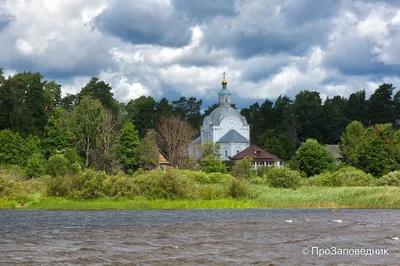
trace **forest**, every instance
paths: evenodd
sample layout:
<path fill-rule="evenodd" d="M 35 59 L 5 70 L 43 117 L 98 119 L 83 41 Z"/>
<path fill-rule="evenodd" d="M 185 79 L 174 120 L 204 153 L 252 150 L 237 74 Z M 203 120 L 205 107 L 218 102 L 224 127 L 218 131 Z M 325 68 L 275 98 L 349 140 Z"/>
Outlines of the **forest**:
<path fill-rule="evenodd" d="M 110 85 L 94 77 L 76 94 L 61 95 L 61 86 L 54 81 L 48 81 L 39 73 L 23 72 L 7 77 L 0 70 L 0 196 L 10 196 L 15 189 L 34 188 L 25 192 L 41 191 L 42 184 L 49 196 L 74 196 L 80 198 L 91 198 L 136 195 L 152 198 L 174 198 L 178 195 L 202 198 L 227 197 L 236 198 L 245 193 L 247 184 L 266 184 L 271 187 L 296 188 L 303 186 L 374 186 L 381 185 L 400 186 L 400 133 L 398 129 L 400 116 L 400 90 L 395 93 L 393 84 L 381 84 L 368 99 L 364 90 L 353 93 L 348 97 L 337 96 L 323 100 L 317 91 L 302 90 L 293 99 L 283 94 L 274 101 L 266 98 L 261 105 L 257 102 L 239 111 L 251 126 L 251 142 L 285 160 L 288 166 L 283 169 L 262 169 L 256 172 L 251 171 L 251 162 L 244 160 L 236 165 L 218 160 L 218 148 L 210 144 L 204 145 L 202 158 L 199 162 L 187 158 L 187 146 L 197 136 L 204 117 L 216 108 L 217 104 L 202 109 L 202 100 L 195 97 L 183 97 L 170 101 L 165 98 L 157 100 L 150 96 L 142 96 L 125 104 L 115 99 Z M 159 152 L 165 155 L 175 169 L 173 174 L 157 170 Z M 341 162 L 334 159 L 325 144 L 340 144 Z M 187 192 L 178 190 L 192 182 L 202 186 L 200 190 Z M 224 188 L 207 186 L 216 183 L 227 184 Z M 170 176 L 169 185 L 161 177 Z M 32 182 L 21 185 L 21 181 Z M 151 188 L 159 188 L 158 192 Z"/>

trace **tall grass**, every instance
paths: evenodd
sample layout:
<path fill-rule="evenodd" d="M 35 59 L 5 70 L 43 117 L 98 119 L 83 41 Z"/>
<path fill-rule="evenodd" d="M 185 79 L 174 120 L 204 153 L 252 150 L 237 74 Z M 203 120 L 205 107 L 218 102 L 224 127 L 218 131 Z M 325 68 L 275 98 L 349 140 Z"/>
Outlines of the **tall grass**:
<path fill-rule="evenodd" d="M 132 199 L 122 198 L 117 199 L 109 198 L 102 198 L 90 200 L 76 200 L 59 197 L 54 197 L 44 198 L 37 194 L 30 196 L 29 201 L 25 205 L 25 209 L 70 210 L 130 209 L 197 209 L 244 208 L 400 208 L 400 188 L 396 187 L 302 187 L 295 190 L 291 189 L 273 188 L 261 185 L 250 185 L 250 196 L 239 199 L 228 198 L 207 200 L 201 199 L 178 199 L 174 200 L 162 199 L 158 199 L 152 200 L 141 197 Z M 12 209 L 16 207 L 16 202 L 11 200 L 0 199 L 0 209 Z"/>

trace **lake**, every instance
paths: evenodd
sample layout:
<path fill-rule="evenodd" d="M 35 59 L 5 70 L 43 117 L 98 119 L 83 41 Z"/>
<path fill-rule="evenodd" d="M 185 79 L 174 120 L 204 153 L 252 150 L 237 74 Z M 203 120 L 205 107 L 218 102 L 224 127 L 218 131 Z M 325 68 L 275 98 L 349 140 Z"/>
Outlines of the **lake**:
<path fill-rule="evenodd" d="M 0 265 L 64 265 L 68 264 L 81 265 L 254 265 L 383 265 L 400 265 L 400 210 L 357 210 L 345 209 L 334 212 L 329 209 L 225 209 L 221 210 L 183 210 L 115 211 L 50 211 L 0 210 Z"/>

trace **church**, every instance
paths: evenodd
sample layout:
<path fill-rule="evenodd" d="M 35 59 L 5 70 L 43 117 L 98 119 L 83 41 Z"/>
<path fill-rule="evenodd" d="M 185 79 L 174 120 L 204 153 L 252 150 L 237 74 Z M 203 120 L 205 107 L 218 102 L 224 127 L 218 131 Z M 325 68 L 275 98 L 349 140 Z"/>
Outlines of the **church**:
<path fill-rule="evenodd" d="M 221 160 L 230 160 L 230 158 L 249 147 L 250 143 L 250 127 L 245 117 L 240 115 L 239 111 L 231 106 L 231 93 L 227 88 L 226 73 L 223 74 L 222 89 L 218 92 L 219 102 L 219 106 L 211 112 L 211 114 L 205 118 L 200 129 L 200 136 L 193 141 L 192 142 L 189 148 L 189 156 L 193 158 L 198 158 L 201 156 L 200 149 L 201 144 L 208 142 L 219 144 L 220 148 Z"/>

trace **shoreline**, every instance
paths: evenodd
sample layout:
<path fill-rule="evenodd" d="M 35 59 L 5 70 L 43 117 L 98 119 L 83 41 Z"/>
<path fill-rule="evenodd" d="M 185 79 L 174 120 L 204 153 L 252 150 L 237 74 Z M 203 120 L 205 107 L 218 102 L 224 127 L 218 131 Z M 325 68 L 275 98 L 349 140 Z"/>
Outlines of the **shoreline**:
<path fill-rule="evenodd" d="M 288 189 L 272 188 L 261 185 L 252 185 L 250 195 L 239 199 L 230 198 L 202 199 L 148 199 L 143 197 L 129 198 L 106 198 L 90 199 L 86 200 L 82 199 L 74 199 L 63 197 L 47 197 L 42 194 L 32 194 L 23 200 L 0 198 L 0 210 L 20 209 L 21 210 L 163 210 L 208 209 L 247 209 L 252 208 L 256 209 L 297 208 L 344 209 L 400 209 L 400 187 L 302 187 L 296 190 Z M 24 202 L 24 206 L 20 207 L 22 202 Z"/>

